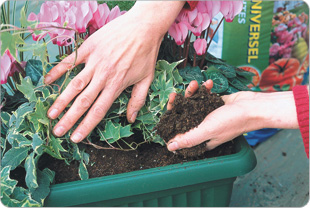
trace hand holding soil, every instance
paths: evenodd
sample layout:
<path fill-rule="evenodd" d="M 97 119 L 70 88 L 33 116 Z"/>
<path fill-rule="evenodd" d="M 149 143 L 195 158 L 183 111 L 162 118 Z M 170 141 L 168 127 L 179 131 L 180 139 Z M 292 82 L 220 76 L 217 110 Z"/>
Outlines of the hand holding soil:
<path fill-rule="evenodd" d="M 211 150 L 220 145 L 235 138 L 240 135 L 247 132 L 263 128 L 279 128 L 294 129 L 298 128 L 298 124 L 294 100 L 293 93 L 289 91 L 287 92 L 266 93 L 252 92 L 240 92 L 229 95 L 221 96 L 226 105 L 224 105 L 218 108 L 206 116 L 202 122 L 196 127 L 185 133 L 180 133 L 173 137 L 168 143 L 168 150 L 173 151 L 185 148 L 189 148 L 199 144 L 204 144 L 207 150 Z M 172 94 L 167 108 L 171 109 L 175 99 L 175 95 Z M 198 87 L 193 88 L 191 83 L 187 90 L 191 88 L 190 92 L 195 93 Z M 204 83 L 208 90 L 212 89 L 212 84 Z"/>

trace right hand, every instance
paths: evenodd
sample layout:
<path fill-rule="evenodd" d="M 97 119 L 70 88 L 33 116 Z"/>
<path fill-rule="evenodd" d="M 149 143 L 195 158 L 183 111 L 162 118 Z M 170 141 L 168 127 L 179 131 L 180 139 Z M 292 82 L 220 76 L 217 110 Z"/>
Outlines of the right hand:
<path fill-rule="evenodd" d="M 248 123 L 246 111 L 243 103 L 247 103 L 244 101 L 253 99 L 254 93 L 250 92 L 241 92 L 230 95 L 221 96 L 225 103 L 225 105 L 215 110 L 208 115 L 199 126 L 183 134 L 178 134 L 168 142 L 168 150 L 173 151 L 184 148 L 189 148 L 199 144 L 206 141 L 207 150 L 211 150 L 223 143 L 224 143 L 242 134 L 247 131 Z M 185 97 L 189 97 L 195 93 L 198 89 L 198 84 L 196 81 L 192 81 L 187 88 L 185 93 Z M 168 110 L 172 109 L 176 93 L 170 94 L 169 101 L 167 107 Z M 213 80 L 209 80 L 203 84 L 209 90 L 211 90 L 213 85 Z"/>

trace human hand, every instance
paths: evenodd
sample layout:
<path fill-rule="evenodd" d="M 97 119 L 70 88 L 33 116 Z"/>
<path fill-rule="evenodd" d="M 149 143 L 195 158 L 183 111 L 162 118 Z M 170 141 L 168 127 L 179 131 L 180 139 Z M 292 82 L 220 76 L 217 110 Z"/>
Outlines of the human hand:
<path fill-rule="evenodd" d="M 183 134 L 179 134 L 168 142 L 168 150 L 173 151 L 184 148 L 189 148 L 206 141 L 206 146 L 208 150 L 211 150 L 223 143 L 233 139 L 243 133 L 263 128 L 298 128 L 298 125 L 293 95 L 292 92 L 264 93 L 248 92 L 240 92 L 229 95 L 221 96 L 225 103 L 226 104 L 210 113 L 199 126 Z M 189 87 L 191 92 L 195 92 L 198 88 L 198 85 L 190 83 Z M 171 95 L 168 105 L 171 110 L 175 95 Z"/>
<path fill-rule="evenodd" d="M 72 80 L 64 91 L 57 99 L 48 111 L 49 118 L 56 119 L 71 101 L 78 96 L 70 108 L 55 126 L 52 132 L 57 136 L 62 136 L 70 129 L 89 108 L 89 112 L 71 136 L 71 140 L 75 142 L 79 142 L 85 138 L 96 126 L 103 118 L 116 98 L 129 86 L 134 85 L 127 109 L 127 118 L 130 123 L 134 122 L 138 112 L 144 104 L 148 89 L 153 79 L 155 64 L 160 44 L 163 36 L 166 32 L 183 6 L 185 2 L 167 2 L 165 8 L 160 10 L 160 2 L 137 2 L 135 6 L 127 13 L 110 22 L 92 35 L 84 42 L 78 50 L 77 57 L 75 64 L 85 63 L 85 68 Z M 77 53 L 73 53 L 52 69 L 45 77 L 45 83 L 50 84 L 67 72 L 68 69 L 72 67 Z M 172 8 L 172 13 L 167 12 L 172 3 L 178 5 Z"/>

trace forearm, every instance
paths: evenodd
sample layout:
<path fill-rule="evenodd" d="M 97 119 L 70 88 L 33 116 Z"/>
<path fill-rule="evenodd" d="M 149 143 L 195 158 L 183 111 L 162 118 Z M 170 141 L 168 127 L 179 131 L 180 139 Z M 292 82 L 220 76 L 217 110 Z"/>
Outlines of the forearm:
<path fill-rule="evenodd" d="M 252 100 L 245 101 L 246 109 L 248 113 L 249 124 L 249 131 L 258 129 L 263 128 L 275 128 L 296 129 L 299 127 L 298 124 L 297 116 L 293 92 L 289 91 L 285 92 L 265 93 L 255 93 L 254 99 Z"/>
<path fill-rule="evenodd" d="M 133 7 L 128 13 L 138 20 L 142 27 L 147 27 L 153 32 L 161 36 L 163 36 L 168 30 L 180 12 L 184 5 L 186 1 L 137 1 Z"/>

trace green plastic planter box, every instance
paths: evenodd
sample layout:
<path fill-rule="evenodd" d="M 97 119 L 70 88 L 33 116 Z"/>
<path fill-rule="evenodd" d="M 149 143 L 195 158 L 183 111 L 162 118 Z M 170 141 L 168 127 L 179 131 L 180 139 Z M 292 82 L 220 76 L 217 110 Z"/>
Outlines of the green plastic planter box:
<path fill-rule="evenodd" d="M 45 206 L 85 206 L 89 207 L 100 206 L 132 206 L 134 207 L 147 206 L 155 207 L 160 206 L 168 207 L 173 206 L 179 207 L 216 206 L 229 206 L 233 183 L 237 177 L 245 174 L 251 171 L 256 165 L 256 158 L 254 153 L 242 135 L 234 140 L 236 152 L 235 154 L 179 164 L 166 166 L 161 168 L 156 168 L 90 179 L 83 181 L 78 181 L 52 185 L 50 194 L 45 202 Z"/>

